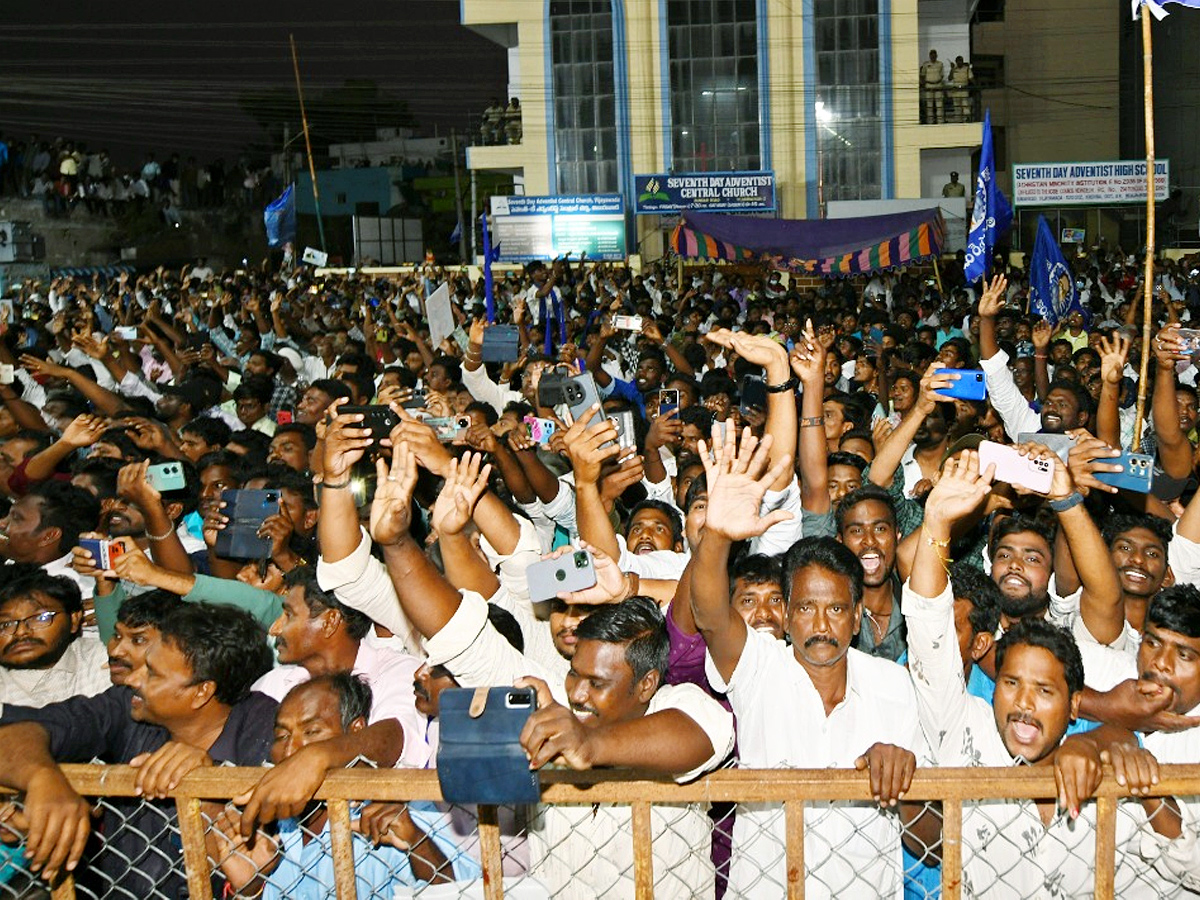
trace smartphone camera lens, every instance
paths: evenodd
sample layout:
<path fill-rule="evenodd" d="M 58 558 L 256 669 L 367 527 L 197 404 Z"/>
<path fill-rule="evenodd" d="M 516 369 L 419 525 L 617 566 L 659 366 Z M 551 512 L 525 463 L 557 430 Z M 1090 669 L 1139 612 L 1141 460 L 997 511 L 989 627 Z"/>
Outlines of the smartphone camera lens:
<path fill-rule="evenodd" d="M 577 551 L 574 555 L 575 566 L 579 569 L 583 569 L 587 567 L 588 563 L 588 555 L 586 551 Z"/>

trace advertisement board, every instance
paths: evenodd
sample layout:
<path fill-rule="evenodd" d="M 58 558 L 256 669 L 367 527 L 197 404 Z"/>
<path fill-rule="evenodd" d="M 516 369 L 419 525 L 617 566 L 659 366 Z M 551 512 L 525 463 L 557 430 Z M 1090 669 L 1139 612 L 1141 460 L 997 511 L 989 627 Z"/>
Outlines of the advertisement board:
<path fill-rule="evenodd" d="M 635 175 L 635 213 L 639 215 L 654 214 L 670 214 L 690 210 L 719 213 L 750 212 L 770 212 L 776 209 L 774 173 L 769 171 L 740 172 L 690 173 Z"/>
<path fill-rule="evenodd" d="M 501 261 L 518 262 L 554 259 L 569 253 L 575 258 L 584 253 L 592 260 L 623 261 L 626 257 L 626 228 L 624 202 L 620 195 L 496 196 L 491 197 L 492 245 L 496 247 Z"/>
<path fill-rule="evenodd" d="M 1043 163 L 1013 165 L 1013 206 L 1116 205 L 1146 202 L 1147 165 L 1145 160 Z M 1155 166 L 1155 198 L 1165 199 L 1169 192 L 1169 160 L 1157 160 Z"/>

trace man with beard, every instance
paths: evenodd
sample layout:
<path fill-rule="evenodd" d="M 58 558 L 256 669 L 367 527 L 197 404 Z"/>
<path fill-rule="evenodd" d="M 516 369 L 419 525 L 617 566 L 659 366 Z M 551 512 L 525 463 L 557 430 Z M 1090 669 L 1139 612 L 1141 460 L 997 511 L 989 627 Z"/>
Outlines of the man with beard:
<path fill-rule="evenodd" d="M 904 587 L 904 609 L 909 631 L 909 663 L 916 690 L 920 720 L 940 766 L 1001 766 L 1019 764 L 1053 766 L 1059 788 L 1057 804 L 995 801 L 963 804 L 963 887 L 969 896 L 1080 896 L 1094 889 L 1096 809 L 1086 802 L 1098 786 L 1102 762 L 1112 763 L 1118 782 L 1129 786 L 1135 796 L 1148 793 L 1157 777 L 1157 763 L 1137 746 L 1134 734 L 1111 726 L 1066 738 L 1068 726 L 1078 715 L 1084 684 L 1084 664 L 1071 634 L 1036 617 L 1024 618 L 1009 629 L 996 646 L 997 676 L 993 704 L 968 694 L 955 619 L 955 598 L 946 574 L 952 526 L 977 512 L 991 487 L 991 469 L 980 475 L 978 454 L 971 450 L 950 461 L 929 498 L 924 540 L 920 543 L 911 577 Z M 1136 800 L 1121 801 L 1130 815 L 1117 815 L 1117 896 L 1123 896 L 1145 873 L 1145 866 L 1133 858 L 1134 839 L 1146 820 Z M 1170 838 L 1169 816 L 1155 816 L 1150 825 Z"/>
<path fill-rule="evenodd" d="M 900 609 L 900 583 L 896 570 L 896 551 L 899 538 L 894 501 L 888 492 L 873 484 L 868 484 L 845 496 L 837 507 L 835 517 L 838 538 L 855 556 L 863 567 L 864 583 L 862 602 L 863 625 L 858 634 L 855 646 L 864 653 L 894 661 L 899 660 L 905 650 L 906 642 L 902 615 Z"/>
<path fill-rule="evenodd" d="M 93 696 L 110 687 L 105 646 L 92 636 L 82 634 L 83 606 L 78 586 L 68 579 L 49 575 L 36 567 L 21 565 L 6 574 L 13 576 L 0 591 L 0 703 L 36 707 L 78 695 Z"/>
<path fill-rule="evenodd" d="M 170 845 L 175 803 L 164 806 L 144 799 L 165 796 L 189 770 L 214 764 L 259 765 L 267 758 L 276 703 L 268 697 L 250 693 L 251 683 L 271 667 L 272 659 L 264 631 L 248 615 L 231 609 L 182 605 L 162 620 L 160 638 L 147 649 L 145 662 L 130 674 L 127 685 L 114 687 L 94 697 L 76 697 L 38 709 L 6 705 L 0 720 L 0 750 L 7 761 L 0 778 L 6 786 L 25 793 L 24 809 L 9 824 L 26 833 L 30 869 L 52 883 L 60 873 L 77 869 L 91 830 L 92 807 L 69 784 L 58 764 L 99 759 L 111 764 L 130 763 L 138 767 L 139 798 L 128 800 L 110 799 L 103 814 L 104 841 L 98 843 L 84 874 L 95 893 L 111 888 L 131 896 L 182 896 L 187 886 L 180 855 L 156 852 L 152 848 Z"/>
<path fill-rule="evenodd" d="M 1015 441 L 1020 433 L 1040 432 L 1061 434 L 1090 425 L 1093 402 L 1086 389 L 1075 383 L 1060 378 L 1051 382 L 1040 415 L 1031 408 L 1028 401 L 1017 386 L 1008 364 L 1009 356 L 999 348 L 996 331 L 996 318 L 1003 306 L 1006 295 L 1007 279 L 1002 275 L 996 275 L 987 287 L 979 301 L 980 329 L 980 366 L 984 370 L 989 401 L 999 415 L 1010 438 Z"/>

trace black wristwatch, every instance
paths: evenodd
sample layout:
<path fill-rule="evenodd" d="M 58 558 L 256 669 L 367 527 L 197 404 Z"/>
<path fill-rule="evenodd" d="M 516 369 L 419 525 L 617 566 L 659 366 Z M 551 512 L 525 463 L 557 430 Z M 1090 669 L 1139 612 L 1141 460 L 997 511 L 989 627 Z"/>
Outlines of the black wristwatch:
<path fill-rule="evenodd" d="M 784 382 L 776 385 L 766 385 L 765 389 L 767 393 L 781 393 L 793 391 L 798 386 L 799 382 L 797 377 L 793 376 Z"/>

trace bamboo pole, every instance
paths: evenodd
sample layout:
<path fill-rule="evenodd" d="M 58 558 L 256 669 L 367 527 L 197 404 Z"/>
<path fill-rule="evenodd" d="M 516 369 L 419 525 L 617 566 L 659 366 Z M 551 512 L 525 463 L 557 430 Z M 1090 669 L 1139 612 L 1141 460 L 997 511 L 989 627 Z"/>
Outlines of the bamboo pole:
<path fill-rule="evenodd" d="M 313 158 L 309 131 L 298 65 L 298 60 L 296 46 L 293 35 L 289 35 L 289 39 L 299 103 L 302 119 L 302 126 L 308 164 L 312 186 L 312 190 L 322 252 L 327 252 L 325 237 L 319 202 L 319 193 Z"/>
<path fill-rule="evenodd" d="M 1153 300 L 1154 263 L 1156 242 L 1155 219 L 1155 142 L 1154 121 L 1151 16 L 1143 5 L 1139 11 L 1141 17 L 1144 73 L 1143 79 L 1146 153 L 1147 163 L 1147 208 L 1142 351 L 1141 355 L 1135 426 L 1132 448 L 1135 453 L 1140 450 L 1148 383 L 1148 364 L 1151 351 L 1151 335 Z"/>

